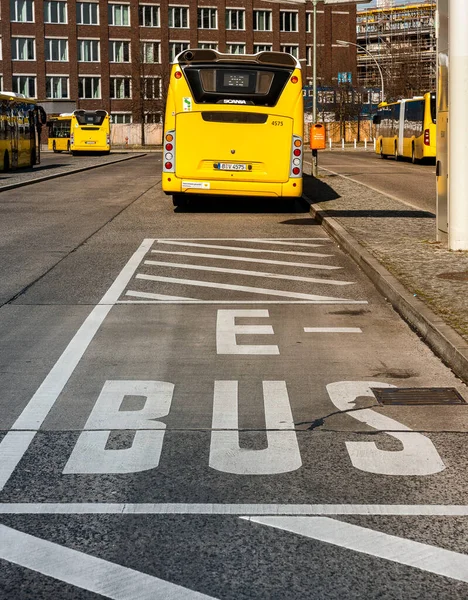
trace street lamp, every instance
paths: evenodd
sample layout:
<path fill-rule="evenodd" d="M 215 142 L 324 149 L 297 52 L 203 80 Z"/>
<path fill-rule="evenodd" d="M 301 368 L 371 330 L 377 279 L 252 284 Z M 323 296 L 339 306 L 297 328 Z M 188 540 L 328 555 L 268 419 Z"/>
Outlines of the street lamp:
<path fill-rule="evenodd" d="M 370 56 L 375 63 L 379 72 L 381 80 L 381 99 L 382 103 L 385 100 L 383 72 L 378 62 L 371 52 L 361 45 L 352 42 L 341 40 L 336 40 L 336 42 L 339 46 L 348 47 L 349 45 L 354 46 L 360 49 L 365 53 Z"/>

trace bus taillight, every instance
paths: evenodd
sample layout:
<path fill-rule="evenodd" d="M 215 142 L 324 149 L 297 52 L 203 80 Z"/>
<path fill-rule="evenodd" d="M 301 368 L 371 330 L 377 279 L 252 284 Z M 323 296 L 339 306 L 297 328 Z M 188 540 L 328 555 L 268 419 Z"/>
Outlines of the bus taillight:
<path fill-rule="evenodd" d="M 302 177 L 302 138 L 298 136 L 293 136 L 292 152 L 291 156 L 290 171 L 290 177 Z"/>
<path fill-rule="evenodd" d="M 429 129 L 425 129 L 424 134 L 424 145 L 429 146 L 430 146 L 430 131 Z"/>
<path fill-rule="evenodd" d="M 175 172 L 175 130 L 172 130 L 165 133 L 164 152 L 164 165 L 163 172 Z"/>

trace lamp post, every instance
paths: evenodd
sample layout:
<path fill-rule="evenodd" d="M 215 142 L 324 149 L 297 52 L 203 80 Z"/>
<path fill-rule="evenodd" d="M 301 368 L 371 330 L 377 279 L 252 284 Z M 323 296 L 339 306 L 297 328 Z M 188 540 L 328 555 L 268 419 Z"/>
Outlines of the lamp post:
<path fill-rule="evenodd" d="M 381 99 L 382 103 L 385 99 L 384 84 L 383 72 L 378 62 L 374 56 L 366 48 L 361 45 L 352 42 L 341 40 L 336 40 L 337 44 L 344 47 L 348 47 L 349 45 L 354 46 L 360 49 L 365 53 L 370 56 L 375 63 L 379 72 L 381 80 Z"/>

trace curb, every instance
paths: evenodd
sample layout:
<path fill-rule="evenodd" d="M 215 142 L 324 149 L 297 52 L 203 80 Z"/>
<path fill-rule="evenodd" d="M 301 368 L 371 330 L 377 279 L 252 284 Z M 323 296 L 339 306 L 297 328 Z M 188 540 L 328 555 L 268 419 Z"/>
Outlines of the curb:
<path fill-rule="evenodd" d="M 97 168 L 112 165 L 121 162 L 145 156 L 147 153 L 139 153 L 132 156 L 126 156 L 122 158 L 118 158 L 117 160 L 94 165 L 89 165 L 85 167 L 78 167 L 75 169 L 69 171 L 58 173 L 53 173 L 49 175 L 45 175 L 37 178 L 33 178 L 11 184 L 7 184 L 0 186 L 0 193 L 6 191 L 30 185 L 73 174 L 86 171 Z"/>
<path fill-rule="evenodd" d="M 311 215 L 352 258 L 369 278 L 381 294 L 391 303 L 393 307 L 435 353 L 464 383 L 468 384 L 468 342 L 466 341 L 420 300 L 409 293 L 403 285 L 384 267 L 339 223 L 316 204 L 311 204 L 310 209 Z"/>

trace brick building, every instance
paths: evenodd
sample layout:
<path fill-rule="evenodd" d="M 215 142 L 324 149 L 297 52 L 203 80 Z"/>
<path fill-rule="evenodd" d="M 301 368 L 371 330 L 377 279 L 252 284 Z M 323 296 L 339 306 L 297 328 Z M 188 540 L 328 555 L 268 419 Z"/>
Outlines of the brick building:
<path fill-rule="evenodd" d="M 104 108 L 112 114 L 114 122 L 158 122 L 163 109 L 164 97 L 170 62 L 177 53 L 189 47 L 205 47 L 233 53 L 252 53 L 267 49 L 290 52 L 303 60 L 305 84 L 312 78 L 312 6 L 308 4 L 279 4 L 256 0 L 165 0 L 91 1 L 81 2 L 73 0 L 0 0 L 1 51 L 0 58 L 0 82 L 2 89 L 17 92 L 49 102 L 70 100 L 79 108 Z M 336 46 L 336 39 L 356 40 L 356 11 L 354 3 L 325 6 L 319 4 L 317 19 L 318 83 L 322 85 L 335 85 L 339 72 L 351 72 L 356 77 L 356 49 Z"/>

